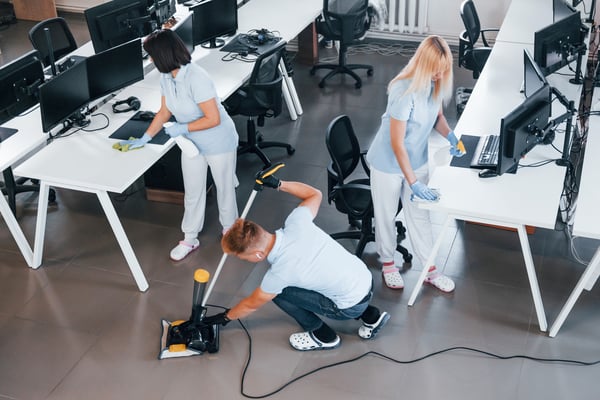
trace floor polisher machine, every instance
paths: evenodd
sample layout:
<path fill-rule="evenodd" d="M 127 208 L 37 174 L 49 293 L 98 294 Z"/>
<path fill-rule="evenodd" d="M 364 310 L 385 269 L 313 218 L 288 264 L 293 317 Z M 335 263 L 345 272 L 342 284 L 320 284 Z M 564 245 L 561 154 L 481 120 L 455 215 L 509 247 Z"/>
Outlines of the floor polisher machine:
<path fill-rule="evenodd" d="M 216 281 L 227 258 L 227 254 L 223 253 L 214 275 L 206 291 L 205 289 L 211 274 L 203 269 L 197 269 L 194 274 L 194 283 L 191 315 L 189 319 L 170 322 L 164 319 L 162 321 L 162 332 L 158 359 L 185 357 L 204 354 L 204 352 L 213 353 L 219 351 L 219 336 L 220 324 L 209 325 L 203 322 L 207 310 L 206 303 Z M 262 180 L 272 175 L 285 165 L 282 163 L 278 163 L 259 171 L 256 175 L 256 183 L 253 190 L 240 217 L 245 219 L 258 192 L 262 190 Z"/>

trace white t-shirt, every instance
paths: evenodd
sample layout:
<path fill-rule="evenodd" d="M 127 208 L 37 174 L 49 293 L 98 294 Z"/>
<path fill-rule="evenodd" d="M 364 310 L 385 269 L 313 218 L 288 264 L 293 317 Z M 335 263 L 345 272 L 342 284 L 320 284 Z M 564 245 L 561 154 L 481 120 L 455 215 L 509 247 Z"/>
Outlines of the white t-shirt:
<path fill-rule="evenodd" d="M 207 72 L 196 64 L 190 63 L 181 67 L 175 78 L 169 73 L 162 73 L 160 81 L 161 93 L 165 98 L 166 106 L 179 123 L 188 123 L 203 117 L 204 115 L 198 104 L 214 98 L 220 114 L 220 124 L 212 128 L 192 132 L 185 136 L 192 140 L 203 154 L 218 154 L 236 151 L 239 138 L 233 121 L 222 105 L 213 82 Z"/>
<path fill-rule="evenodd" d="M 284 227 L 275 232 L 276 238 L 274 246 L 268 256 L 268 261 L 272 264 L 262 280 L 261 288 L 265 293 L 278 294 L 286 287 L 291 286 L 315 291 L 329 298 L 341 309 L 349 308 L 355 305 L 367 295 L 371 288 L 372 282 L 372 275 L 364 263 L 357 257 L 349 252 L 314 224 L 312 214 L 307 207 L 298 207 L 287 217 Z"/>
<path fill-rule="evenodd" d="M 428 138 L 434 126 L 441 106 L 441 101 L 433 99 L 432 92 L 433 87 L 427 91 L 405 94 L 412 80 L 405 79 L 394 82 L 389 91 L 387 107 L 381 118 L 381 125 L 367 153 L 367 160 L 371 166 L 382 172 L 389 173 L 402 173 L 391 146 L 390 127 L 390 117 L 400 121 L 407 121 L 405 143 L 412 168 L 415 170 L 427 163 L 428 157 Z"/>

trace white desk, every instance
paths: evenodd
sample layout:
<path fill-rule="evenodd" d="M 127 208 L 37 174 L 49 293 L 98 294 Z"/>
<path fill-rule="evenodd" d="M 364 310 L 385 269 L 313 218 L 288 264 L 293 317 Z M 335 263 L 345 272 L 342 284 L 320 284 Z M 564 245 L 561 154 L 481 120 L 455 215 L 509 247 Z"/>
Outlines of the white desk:
<path fill-rule="evenodd" d="M 534 32 L 549 25 L 553 22 L 553 0 L 512 0 L 498 34 L 496 38 L 496 42 L 508 42 L 530 44 L 534 44 Z"/>
<path fill-rule="evenodd" d="M 432 174 L 429 185 L 441 189 L 442 197 L 438 203 L 422 204 L 421 207 L 446 213 L 447 219 L 427 261 L 426 265 L 434 265 L 434 260 L 443 238 L 443 233 L 453 219 L 458 219 L 512 228 L 517 230 L 520 241 L 540 330 L 546 331 L 547 323 L 526 231 L 525 225 L 554 229 L 566 169 L 551 163 L 538 168 L 520 168 L 516 174 L 504 174 L 498 177 L 484 179 L 478 178 L 478 171 L 467 168 L 452 167 L 448 165 L 437 167 Z M 523 95 L 519 91 L 523 75 L 523 48 L 532 46 L 518 43 L 497 42 L 475 87 L 466 108 L 455 128 L 456 134 L 482 135 L 499 133 L 501 119 L 524 100 Z M 560 158 L 560 154 L 550 146 L 535 146 L 521 163 L 528 164 L 543 160 Z M 551 84 L 557 86 L 567 97 L 578 99 L 581 87 L 568 83 L 565 76 L 556 75 L 551 77 Z M 428 268 L 424 268 L 407 304 L 413 305 L 427 273 Z M 563 113 L 565 109 L 556 102 L 553 106 L 553 117 Z M 558 148 L 562 148 L 562 137 L 558 134 L 555 141 Z"/>
<path fill-rule="evenodd" d="M 20 117 L 16 117 L 2 125 L 4 127 L 17 129 L 19 131 L 0 143 L 0 172 L 16 164 L 30 153 L 45 145 L 47 137 L 42 131 L 42 127 L 39 109 Z M 33 254 L 30 246 L 7 202 L 5 196 L 0 194 L 0 213 L 4 219 L 22 254 L 29 266 L 33 266 Z"/>
<path fill-rule="evenodd" d="M 600 202 L 600 187 L 598 183 L 598 171 L 600 171 L 600 138 L 598 134 L 600 130 L 600 116 L 591 116 L 588 121 L 589 127 L 577 202 L 573 227 L 573 235 L 600 240 L 600 214 L 597 209 Z M 559 313 L 549 332 L 549 337 L 555 337 L 583 290 L 591 290 L 600 275 L 600 246 L 595 253 L 565 304 Z M 594 105 L 600 98 L 599 92 L 596 88 L 592 101 Z"/>
<path fill-rule="evenodd" d="M 123 153 L 113 149 L 112 144 L 117 141 L 107 137 L 129 119 L 133 113 L 112 114 L 111 104 L 105 104 L 100 110 L 110 115 L 110 125 L 104 130 L 97 132 L 80 132 L 68 137 L 57 139 L 17 167 L 14 172 L 20 176 L 26 176 L 41 180 L 32 267 L 37 268 L 41 266 L 47 213 L 47 204 L 49 186 L 58 187 L 92 193 L 96 194 L 100 202 L 140 291 L 146 291 L 148 284 L 109 197 L 108 192 L 121 193 L 128 187 L 172 147 L 174 143 L 172 139 L 164 145 L 146 145 L 142 150 Z M 121 96 L 135 96 L 140 98 L 145 109 L 158 109 L 160 105 L 159 88 L 151 89 L 140 86 L 132 86 L 122 91 Z M 105 123 L 101 117 L 96 117 L 93 123 Z"/>
<path fill-rule="evenodd" d="M 171 140 L 164 146 L 147 145 L 143 148 L 132 152 L 122 153 L 112 149 L 112 144 L 116 141 L 107 137 L 129 119 L 133 113 L 113 114 L 108 103 L 102 107 L 110 116 L 110 126 L 100 132 L 88 133 L 78 133 L 72 136 L 55 140 L 16 168 L 15 174 L 40 179 L 40 191 L 34 248 L 32 252 L 17 224 L 12 222 L 11 229 L 29 265 L 36 269 L 41 265 L 47 212 L 46 203 L 50 186 L 93 193 L 97 195 L 140 291 L 147 290 L 148 284 L 107 193 L 121 193 L 167 152 L 175 143 Z M 277 30 L 284 39 L 295 36 L 318 15 L 322 3 L 312 0 L 307 3 L 293 1 L 254 0 L 239 9 L 240 31 L 250 29 L 250 23 L 272 30 Z M 205 67 L 213 79 L 220 98 L 225 99 L 246 81 L 252 70 L 253 64 L 236 61 L 223 63 L 221 59 L 224 53 L 217 50 L 205 50 L 198 46 L 193 56 L 194 61 Z M 148 73 L 144 80 L 122 91 L 118 98 L 136 96 L 142 100 L 142 108 L 149 110 L 159 110 L 160 104 L 159 72 L 155 70 Z M 33 118 L 37 121 L 31 129 L 31 135 L 39 135 L 39 142 L 43 143 L 47 137 L 42 133 L 39 109 Z M 276 26 L 268 26 L 274 18 L 274 9 L 278 19 L 287 14 L 289 18 Z M 90 54 L 90 44 L 79 50 L 77 54 Z M 16 160 L 8 160 L 1 165 L 12 166 Z M 2 205 L 1 199 L 0 210 L 4 213 Z"/>

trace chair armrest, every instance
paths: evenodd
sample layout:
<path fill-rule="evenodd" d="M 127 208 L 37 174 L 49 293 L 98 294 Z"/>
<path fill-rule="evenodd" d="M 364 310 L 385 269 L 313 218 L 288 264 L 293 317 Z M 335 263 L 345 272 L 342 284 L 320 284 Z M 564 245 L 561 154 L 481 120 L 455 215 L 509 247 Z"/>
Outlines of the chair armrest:
<path fill-rule="evenodd" d="M 499 32 L 499 29 L 481 29 L 480 32 L 483 44 L 487 47 L 491 47 L 488 43 L 488 39 L 486 39 L 485 34 L 489 32 Z"/>
<path fill-rule="evenodd" d="M 368 176 L 370 177 L 370 168 L 366 159 L 367 150 L 363 150 L 365 151 L 361 151 L 360 156 L 361 164 L 363 168 L 367 175 Z"/>

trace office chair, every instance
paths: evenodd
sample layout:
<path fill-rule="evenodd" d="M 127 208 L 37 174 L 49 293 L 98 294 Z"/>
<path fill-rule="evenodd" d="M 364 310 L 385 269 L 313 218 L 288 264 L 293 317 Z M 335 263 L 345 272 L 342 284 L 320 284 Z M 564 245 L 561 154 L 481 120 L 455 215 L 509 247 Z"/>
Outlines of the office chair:
<path fill-rule="evenodd" d="M 474 4 L 472 0 L 465 0 L 461 5 L 460 14 L 466 29 L 459 35 L 459 66 L 472 71 L 474 80 L 478 78 L 490 54 L 492 49 L 485 35 L 486 32 L 498 32 L 498 29 L 481 29 L 479 18 Z M 481 37 L 482 47 L 477 43 L 480 37 Z"/>
<path fill-rule="evenodd" d="M 3 195 L 7 196 L 8 203 L 12 212 L 16 217 L 16 195 L 21 193 L 30 192 L 39 192 L 39 182 L 31 180 L 31 184 L 26 184 L 29 178 L 20 177 L 15 179 L 11 168 L 10 167 L 2 171 L 4 182 L 0 182 L 0 190 Z M 56 194 L 53 188 L 49 190 L 49 203 L 54 203 L 56 200 Z"/>
<path fill-rule="evenodd" d="M 223 104 L 230 115 L 242 115 L 247 116 L 247 141 L 241 142 L 238 148 L 238 155 L 246 153 L 253 153 L 259 156 L 265 166 L 271 166 L 271 161 L 261 149 L 272 147 L 286 148 L 288 156 L 296 151 L 291 145 L 283 142 L 263 141 L 256 129 L 254 118 L 257 118 L 256 125 L 263 127 L 265 117 L 276 117 L 282 112 L 282 83 L 283 77 L 279 69 L 280 61 L 285 51 L 285 41 L 282 41 L 273 48 L 260 55 L 256 60 L 249 81 L 226 100 Z"/>
<path fill-rule="evenodd" d="M 347 64 L 346 60 L 348 48 L 355 40 L 363 37 L 370 26 L 371 22 L 371 16 L 368 11 L 368 0 L 324 0 L 322 14 L 317 21 L 317 32 L 323 35 L 326 39 L 339 41 L 340 46 L 338 60 L 338 64 L 318 64 L 313 66 L 310 71 L 311 76 L 315 74 L 316 70 L 321 69 L 325 69 L 332 70 L 319 81 L 319 87 L 323 88 L 328 79 L 337 74 L 347 74 L 353 77 L 355 81 L 355 88 L 360 88 L 362 85 L 362 79 L 353 71 L 356 69 L 366 69 L 368 77 L 373 75 L 373 68 L 371 65 L 357 64 Z"/>
<path fill-rule="evenodd" d="M 328 203 L 334 202 L 337 210 L 347 215 L 350 226 L 359 229 L 330 234 L 333 239 L 348 239 L 359 240 L 354 255 L 361 257 L 367 243 L 375 241 L 373 222 L 374 212 L 369 179 L 370 170 L 365 160 L 366 152 L 361 150 L 358 140 L 355 134 L 349 117 L 345 115 L 339 115 L 328 125 L 326 136 L 326 144 L 332 161 L 327 168 L 328 176 Z M 402 254 L 405 262 L 409 263 L 412 259 L 412 255 L 400 243 L 405 237 L 406 230 L 399 220 L 396 224 L 398 235 L 397 251 Z M 356 168 L 360 162 L 367 177 L 357 177 Z M 347 180 L 351 174 L 356 178 Z M 401 203 L 399 203 L 398 212 L 401 208 Z"/>
<path fill-rule="evenodd" d="M 44 28 L 48 28 L 50 32 L 51 42 L 53 50 L 53 60 L 56 61 L 68 54 L 77 49 L 77 45 L 73 35 L 68 26 L 66 20 L 61 17 L 55 17 L 40 22 L 30 29 L 29 34 L 29 38 L 34 48 L 40 52 L 44 66 L 48 66 L 51 64 L 50 57 L 50 52 Z"/>

